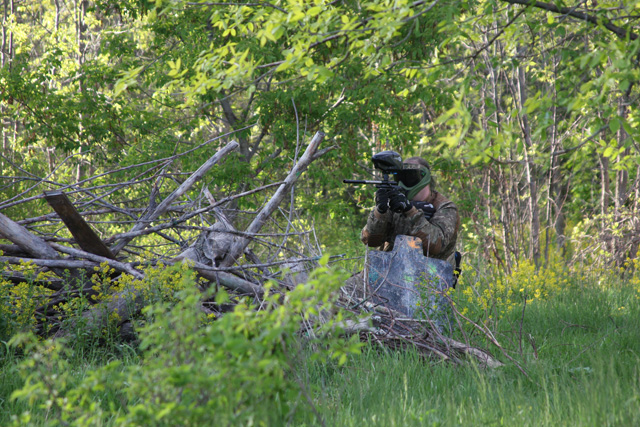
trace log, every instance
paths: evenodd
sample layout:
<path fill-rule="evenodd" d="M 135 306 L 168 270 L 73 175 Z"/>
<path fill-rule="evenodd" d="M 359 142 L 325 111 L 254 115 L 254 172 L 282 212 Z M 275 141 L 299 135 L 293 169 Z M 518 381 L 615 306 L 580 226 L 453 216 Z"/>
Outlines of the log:
<path fill-rule="evenodd" d="M 32 277 L 26 277 L 24 274 L 15 272 L 8 272 L 4 271 L 0 273 L 0 277 L 11 282 L 16 285 L 20 283 L 27 282 L 31 282 L 36 285 L 45 287 L 54 291 L 58 291 L 63 289 L 64 282 L 60 279 L 42 280 L 36 280 Z"/>
<path fill-rule="evenodd" d="M 144 303 L 142 290 L 128 289 L 114 294 L 107 302 L 100 303 L 83 313 L 82 317 L 89 328 L 95 328 L 106 327 L 108 323 L 110 314 L 117 313 L 119 322 L 127 322 L 137 313 L 142 309 Z M 229 289 L 246 294 L 260 297 L 264 294 L 262 288 L 229 273 L 210 271 L 206 265 L 195 263 L 190 263 L 195 270 L 204 277 L 208 279 L 219 283 Z M 68 328 L 61 328 L 56 332 L 55 337 L 60 338 L 69 334 Z M 98 265 L 90 261 L 81 261 L 86 264 Z"/>
<path fill-rule="evenodd" d="M 36 258 L 51 259 L 58 259 L 59 257 L 57 252 L 52 248 L 42 239 L 32 234 L 24 227 L 16 223 L 6 216 L 0 213 L 0 235 L 17 245 L 23 250 Z"/>
<path fill-rule="evenodd" d="M 37 259 L 43 259 L 52 261 L 56 260 L 60 260 L 58 253 L 42 239 L 34 235 L 24 227 L 16 223 L 6 216 L 0 213 L 0 235 L 18 246 L 22 250 Z M 59 277 L 63 278 L 68 277 L 64 270 L 66 266 L 58 266 L 50 265 L 46 267 L 50 267 Z M 34 261 L 31 258 L 24 261 Z"/>
<path fill-rule="evenodd" d="M 70 231 L 78 245 L 85 251 L 104 257 L 116 260 L 114 255 L 98 236 L 93 229 L 83 218 L 78 212 L 72 203 L 63 191 L 54 191 L 44 192 L 45 198 L 49 204 L 56 212 Z"/>
<path fill-rule="evenodd" d="M 10 256 L 28 257 L 31 255 L 25 251 L 18 246 L 16 245 L 4 244 L 0 244 L 0 252 L 1 250 L 3 255 Z"/>
<path fill-rule="evenodd" d="M 140 311 L 143 301 L 143 292 L 139 290 L 135 291 L 125 290 L 115 294 L 106 302 L 98 304 L 89 310 L 85 311 L 82 316 L 87 327 L 91 329 L 102 328 L 108 326 L 109 317 L 115 313 L 117 313 L 120 323 L 127 322 L 136 313 Z M 72 321 L 70 327 L 64 328 L 61 327 L 54 335 L 55 338 L 61 338 L 67 336 L 70 328 L 72 328 L 77 324 L 76 321 Z"/>
<path fill-rule="evenodd" d="M 203 264 L 196 262 L 188 262 L 199 274 L 208 279 L 217 283 L 219 283 L 228 289 L 238 292 L 258 297 L 263 297 L 264 291 L 262 287 L 240 278 L 230 273 L 219 271 L 215 271 L 211 268 Z"/>

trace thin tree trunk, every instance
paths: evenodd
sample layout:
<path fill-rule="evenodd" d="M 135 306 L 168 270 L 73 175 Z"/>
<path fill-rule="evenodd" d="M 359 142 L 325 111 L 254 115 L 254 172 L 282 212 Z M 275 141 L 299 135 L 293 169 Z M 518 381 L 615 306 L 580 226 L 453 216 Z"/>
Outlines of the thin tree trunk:
<path fill-rule="evenodd" d="M 0 66 L 4 69 L 5 67 L 10 70 L 12 64 L 13 50 L 13 32 L 8 30 L 8 17 L 14 13 L 14 4 L 13 0 L 3 0 L 2 36 L 2 42 L 0 53 Z M 0 110 L 0 112 L 2 119 L 1 125 L 2 129 L 2 152 L 5 156 L 9 156 L 10 148 L 10 129 L 13 127 L 10 119 L 6 114 L 6 108 L 3 104 Z M 4 159 L 0 159 L 0 174 L 5 168 L 5 163 Z M 10 98 L 7 103 L 13 103 Z"/>
<path fill-rule="evenodd" d="M 524 138 L 525 146 L 523 150 L 525 171 L 529 192 L 528 205 L 530 216 L 529 229 L 530 227 L 530 255 L 533 259 L 537 268 L 540 264 L 540 226 L 539 211 L 537 203 L 538 192 L 535 171 L 535 166 L 530 156 L 529 151 L 533 149 L 533 144 L 531 138 L 531 132 L 527 115 L 524 108 L 527 99 L 526 90 L 526 77 L 524 67 L 518 67 L 517 71 L 518 75 L 517 83 L 518 83 L 520 118 Z"/>
<path fill-rule="evenodd" d="M 79 71 L 82 67 L 84 62 L 86 45 L 85 42 L 85 32 L 86 28 L 85 19 L 87 4 L 87 0 L 76 0 L 75 4 L 76 24 L 76 40 L 77 48 L 76 59 Z M 85 160 L 82 155 L 86 141 L 86 137 L 84 134 L 84 116 L 81 112 L 80 117 L 80 131 L 78 136 L 80 145 L 78 149 L 76 176 L 77 183 L 83 179 L 84 173 L 84 168 Z M 83 79 L 80 79 L 78 83 L 80 92 L 83 93 L 85 89 L 84 86 Z"/>
<path fill-rule="evenodd" d="M 504 268 L 509 275 L 513 266 L 511 245 L 512 234 L 510 231 L 512 227 L 510 212 L 510 202 L 508 194 L 508 185 L 503 166 L 499 164 L 497 165 L 496 178 L 497 192 L 500 199 L 500 222 L 502 230 Z M 488 72 L 489 78 L 490 92 L 489 96 L 492 98 L 495 108 L 493 116 L 498 134 L 502 132 L 502 119 L 501 115 L 502 107 L 502 103 L 497 80 L 498 76 L 495 69 L 492 64 L 491 57 L 486 50 L 483 55 Z M 492 56 L 499 55 L 500 42 L 496 41 L 492 46 Z M 485 129 L 488 130 L 487 120 L 489 119 L 488 115 L 485 113 L 486 118 L 483 122 L 485 123 Z M 490 210 L 490 198 L 486 208 Z M 488 37 L 485 37 L 485 43 L 489 42 Z M 497 35 L 497 29 L 494 29 L 495 35 Z"/>
<path fill-rule="evenodd" d="M 557 86 L 553 83 L 553 98 L 552 117 L 549 164 L 547 205 L 546 222 L 545 255 L 545 265 L 549 266 L 550 228 L 553 226 L 557 230 L 556 225 L 558 216 L 554 215 L 554 211 L 558 211 L 559 206 L 554 204 L 557 190 L 556 186 L 559 173 L 559 160 L 555 154 L 558 147 L 557 124 L 558 126 L 557 113 Z M 554 74 L 557 78 L 557 62 L 554 55 L 552 58 L 553 64 Z M 560 236 L 555 236 L 559 240 Z"/>
<path fill-rule="evenodd" d="M 616 173 L 614 205 L 614 224 L 622 223 L 625 213 L 623 208 L 628 198 L 628 187 L 629 175 L 628 170 L 624 168 L 620 168 Z M 617 266 L 622 267 L 627 256 L 626 251 L 629 236 L 621 235 L 623 236 L 614 236 L 614 258 Z M 626 96 L 622 95 L 618 101 L 618 115 L 622 120 L 626 120 L 628 114 L 627 101 Z M 623 148 L 628 135 L 624 128 L 621 124 L 616 134 L 618 147 Z M 617 157 L 617 162 L 620 163 L 630 154 L 630 148 L 625 148 L 623 152 Z"/>

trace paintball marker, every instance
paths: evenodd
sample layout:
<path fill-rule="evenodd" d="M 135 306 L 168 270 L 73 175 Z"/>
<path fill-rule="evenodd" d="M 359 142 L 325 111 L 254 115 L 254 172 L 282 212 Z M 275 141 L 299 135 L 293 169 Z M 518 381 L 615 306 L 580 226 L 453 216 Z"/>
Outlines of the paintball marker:
<path fill-rule="evenodd" d="M 399 180 L 406 184 L 414 185 L 418 183 L 423 175 L 420 175 L 419 169 L 412 168 L 408 165 L 403 165 L 401 155 L 394 151 L 383 151 L 372 156 L 372 161 L 376 169 L 380 170 L 383 175 L 383 181 L 365 180 L 358 180 L 344 179 L 342 183 L 355 184 L 363 184 L 374 185 L 378 188 L 398 189 L 398 182 L 389 180 L 389 174 L 395 175 Z M 430 221 L 436 210 L 432 204 L 420 201 L 410 201 L 411 205 L 424 213 L 426 219 Z"/>
<path fill-rule="evenodd" d="M 397 186 L 398 182 L 389 180 L 389 174 L 395 174 L 403 170 L 402 158 L 401 158 L 400 154 L 394 151 L 383 151 L 373 155 L 372 160 L 375 168 L 381 171 L 383 175 L 383 181 L 365 180 L 358 180 L 344 179 L 342 183 L 357 184 L 363 184 L 374 185 L 378 188 Z"/>

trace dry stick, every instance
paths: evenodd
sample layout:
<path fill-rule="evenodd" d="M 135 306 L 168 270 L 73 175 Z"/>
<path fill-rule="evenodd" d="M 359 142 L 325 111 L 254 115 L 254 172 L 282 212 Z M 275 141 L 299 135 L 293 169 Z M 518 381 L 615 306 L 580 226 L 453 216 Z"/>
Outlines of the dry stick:
<path fill-rule="evenodd" d="M 258 232 L 286 195 L 302 173 L 313 160 L 313 157 L 320 143 L 325 135 L 322 131 L 318 131 L 311 140 L 305 152 L 298 162 L 292 169 L 289 174 L 270 200 L 263 208 L 249 226 L 245 232 L 252 234 Z M 228 267 L 234 264 L 239 257 L 243 254 L 245 248 L 249 243 L 249 239 L 240 239 L 232 245 L 227 255 L 219 265 L 223 267 Z"/>
<path fill-rule="evenodd" d="M 59 251 L 73 256 L 75 257 L 84 258 L 99 264 L 106 263 L 111 267 L 119 271 L 129 274 L 137 279 L 141 279 L 144 278 L 144 274 L 126 263 L 121 262 L 81 250 L 54 243 L 50 243 L 50 246 Z"/>
<path fill-rule="evenodd" d="M 290 209 L 284 236 L 280 245 L 281 249 L 285 246 L 287 239 L 287 235 L 289 231 L 292 224 L 292 217 L 294 208 L 295 200 L 295 185 L 292 184 L 290 192 Z M 299 120 L 298 113 L 293 96 L 292 101 L 296 119 L 296 147 L 294 157 L 293 165 L 295 165 L 298 160 L 299 151 L 300 145 L 299 124 Z M 278 254 L 277 250 L 269 261 L 273 261 L 273 260 Z"/>
<path fill-rule="evenodd" d="M 111 174 L 119 173 L 120 172 L 145 166 L 165 162 L 170 162 L 174 160 L 185 156 L 199 149 L 212 142 L 236 133 L 250 128 L 254 126 L 254 123 L 243 128 L 237 129 L 206 141 L 187 151 L 168 157 L 160 159 L 156 159 L 145 162 L 108 171 L 85 179 L 74 184 L 55 184 L 60 186 L 59 190 L 63 191 Z M 43 198 L 42 194 L 10 203 L 4 202 L 4 204 L 0 205 L 0 210 L 30 201 Z M 142 174 L 149 172 L 148 171 L 160 166 L 161 165 L 156 165 Z"/>
<path fill-rule="evenodd" d="M 277 243 L 273 243 L 269 241 L 264 239 L 260 239 L 259 236 L 279 237 L 283 234 L 279 233 L 262 233 L 250 234 L 245 232 L 228 230 L 216 230 L 220 233 L 225 233 L 242 236 L 251 239 L 251 241 L 261 244 L 268 247 L 274 247 L 279 249 L 277 250 L 285 250 L 289 252 L 294 255 L 298 256 L 305 257 L 306 255 L 293 249 L 287 248 L 281 248 Z M 178 225 L 174 227 L 178 229 L 209 231 L 210 227 L 182 226 Z M 298 233 L 289 233 L 292 235 L 300 235 L 306 232 L 300 232 Z"/>
<path fill-rule="evenodd" d="M 477 348 L 473 347 L 467 345 L 447 337 L 443 337 L 446 344 L 452 348 L 474 356 L 478 359 L 485 363 L 486 367 L 495 368 L 503 366 L 505 365 L 494 358 L 487 353 Z"/>
<path fill-rule="evenodd" d="M 452 309 L 460 316 L 484 334 L 502 353 L 506 357 L 513 363 L 514 363 L 519 370 L 528 378 L 530 378 L 529 376 L 522 366 L 511 356 L 510 356 L 493 335 L 489 329 L 481 326 L 467 317 L 463 315 L 452 305 Z"/>
<path fill-rule="evenodd" d="M 90 269 L 95 267 L 99 264 L 95 263 L 97 262 L 76 260 L 60 259 L 22 258 L 24 257 L 8 257 L 2 256 L 0 258 L 0 262 L 5 262 L 11 264 L 31 263 L 38 266 L 54 269 Z"/>
<path fill-rule="evenodd" d="M 18 224 L 23 225 L 56 219 L 56 220 L 60 220 L 58 214 L 54 212 L 52 213 L 46 214 L 36 217 L 28 218 L 17 221 Z M 114 212 L 118 212 L 111 208 L 102 208 L 89 211 L 84 211 L 80 212 L 81 216 L 85 217 L 89 216 L 106 214 Z M 142 208 L 134 208 L 132 209 L 128 209 L 132 212 L 141 211 L 145 210 Z"/>
<path fill-rule="evenodd" d="M 51 183 L 47 178 L 53 175 L 66 161 L 75 156 L 80 154 L 73 154 L 68 156 L 58 165 L 44 178 L 39 178 L 38 182 L 31 187 L 16 195 L 8 200 L 4 201 L 5 204 L 13 201 L 28 193 L 39 185 L 44 182 Z M 24 172 L 21 168 L 17 167 L 19 169 Z"/>
<path fill-rule="evenodd" d="M 90 200 L 82 202 L 79 206 L 82 207 L 94 204 L 95 203 L 101 203 L 104 205 L 112 208 L 119 212 L 135 218 L 137 217 L 123 208 L 119 208 L 108 203 L 102 200 L 109 196 L 133 185 L 142 183 L 156 179 L 156 176 L 147 177 L 142 179 L 137 178 L 146 174 L 154 168 L 151 168 L 138 175 L 134 179 L 116 184 L 108 184 L 86 188 L 80 188 L 72 192 L 78 193 L 84 193 L 90 196 Z M 111 188 L 110 190 L 98 195 L 94 194 L 94 190 L 99 190 L 103 188 Z M 167 164 L 160 170 L 163 171 Z"/>
<path fill-rule="evenodd" d="M 195 262 L 195 263 L 188 262 L 188 264 L 204 277 L 211 280 L 216 280 L 224 286 L 232 290 L 254 295 L 261 296 L 263 291 L 252 283 L 236 276 L 232 274 L 221 271 L 217 271 L 213 268 L 203 264 Z M 85 258 L 96 263 L 105 263 L 117 270 L 131 275 L 138 279 L 143 279 L 146 275 L 134 268 L 129 264 L 116 261 L 80 250 L 56 244 L 51 244 L 54 248 L 68 254 L 78 257 Z M 175 263 L 170 261 L 165 262 L 171 265 Z"/>
<path fill-rule="evenodd" d="M 222 233 L 226 233 L 235 234 L 247 237 L 276 237 L 280 238 L 286 235 L 284 233 L 261 233 L 249 234 L 241 231 L 235 230 L 231 231 L 227 230 L 215 230 Z M 197 226 L 183 225 L 179 225 L 175 227 L 185 230 L 210 231 L 210 226 Z M 310 230 L 301 230 L 303 231 L 291 232 L 287 234 L 287 236 L 297 236 L 299 237 L 313 232 Z M 360 256 L 352 258 L 346 258 L 349 259 L 358 259 L 363 258 Z M 278 246 L 277 244 L 273 244 L 274 246 Z M 276 184 L 279 185 L 280 183 Z"/>
<path fill-rule="evenodd" d="M 103 176 L 124 170 L 138 167 L 138 165 L 131 166 L 108 172 L 88 178 L 80 182 L 72 184 L 65 184 L 47 181 L 46 183 L 57 186 L 59 191 L 64 191 L 68 194 L 80 193 L 87 190 L 79 186 L 81 184 L 96 179 Z M 31 201 L 43 198 L 42 193 L 37 195 L 26 198 L 9 203 L 10 202 L 4 202 L 6 203 L 0 206 L 0 210 Z M 124 187 L 128 184 L 136 183 L 134 182 L 127 182 L 129 183 L 107 184 L 89 188 L 99 188 L 107 186 L 113 187 L 114 186 L 119 186 L 118 188 Z M 161 165 L 155 165 L 137 176 L 141 176 L 156 168 L 163 166 Z M 84 203 L 83 207 L 88 203 Z M 143 180 L 139 182 L 145 181 Z"/>
<path fill-rule="evenodd" d="M 201 268 L 211 272 L 231 271 L 244 270 L 252 268 L 259 269 L 263 269 L 267 267 L 270 267 L 287 264 L 293 264 L 307 262 L 317 261 L 317 257 L 305 257 L 307 258 L 290 259 L 279 261 L 275 261 L 262 263 L 246 264 L 236 266 L 224 267 L 204 266 Z"/>
<path fill-rule="evenodd" d="M 194 184 L 207 173 L 210 168 L 214 166 L 217 162 L 231 151 L 236 149 L 239 145 L 236 141 L 231 141 L 214 155 L 196 171 L 177 189 L 171 194 L 152 212 L 143 218 L 132 228 L 131 232 L 139 231 L 148 227 L 150 223 L 155 220 L 166 211 L 175 200 L 181 196 Z M 119 251 L 131 241 L 133 237 L 129 238 L 123 238 L 112 248 L 112 252 L 117 255 Z"/>
<path fill-rule="evenodd" d="M 233 195 L 220 200 L 213 205 L 199 209 L 188 214 L 183 215 L 182 217 L 169 223 L 147 228 L 148 229 L 137 231 L 131 231 L 115 235 L 109 238 L 105 239 L 105 243 L 111 242 L 117 239 L 127 238 L 130 239 L 139 236 L 153 233 L 157 231 L 174 227 L 174 226 L 202 213 L 210 211 L 214 208 L 237 198 L 243 197 L 277 185 L 281 185 L 283 183 L 279 182 L 278 183 L 274 183 Z"/>

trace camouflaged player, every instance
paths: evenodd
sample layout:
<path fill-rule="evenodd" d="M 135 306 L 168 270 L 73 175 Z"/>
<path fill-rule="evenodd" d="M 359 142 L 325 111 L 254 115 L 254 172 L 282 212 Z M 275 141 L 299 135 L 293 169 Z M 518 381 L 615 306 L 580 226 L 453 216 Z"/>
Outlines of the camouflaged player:
<path fill-rule="evenodd" d="M 424 256 L 448 261 L 459 272 L 459 253 L 457 263 L 455 246 L 460 225 L 460 219 L 455 204 L 435 190 L 428 163 L 420 157 L 412 157 L 403 163 L 407 169 L 396 175 L 400 188 L 379 188 L 376 194 L 376 207 L 371 211 L 366 225 L 362 231 L 361 236 L 363 243 L 371 247 L 377 247 L 385 251 L 391 251 L 396 235 L 408 235 L 421 238 Z"/>

